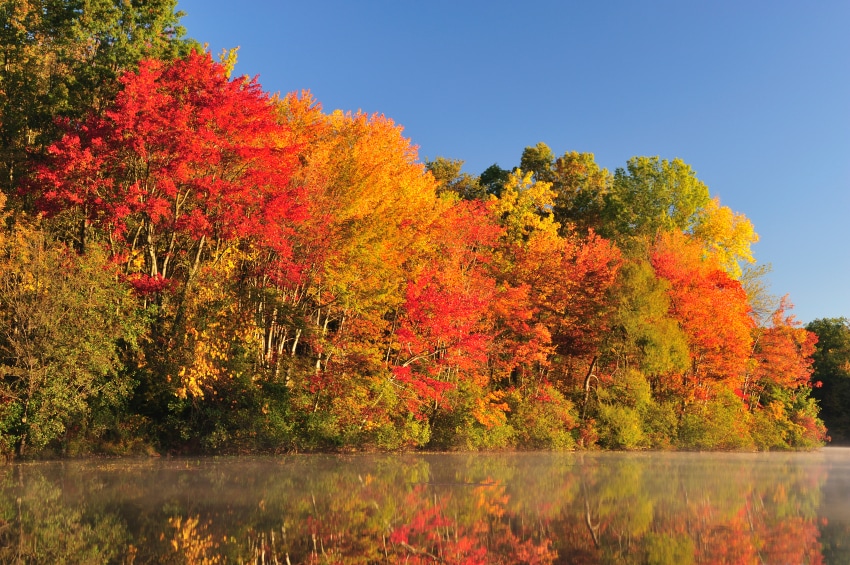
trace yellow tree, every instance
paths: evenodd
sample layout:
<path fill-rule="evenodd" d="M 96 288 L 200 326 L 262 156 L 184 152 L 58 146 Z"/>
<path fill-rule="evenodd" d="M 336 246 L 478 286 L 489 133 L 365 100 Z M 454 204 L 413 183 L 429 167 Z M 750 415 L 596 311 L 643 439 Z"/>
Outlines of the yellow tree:
<path fill-rule="evenodd" d="M 741 262 L 751 264 L 755 263 L 751 247 L 759 238 L 750 220 L 743 214 L 732 211 L 729 207 L 721 205 L 718 197 L 713 197 L 698 213 L 698 218 L 693 230 L 693 235 L 702 242 L 706 253 L 714 256 L 724 271 L 735 279 L 740 279 L 742 275 Z"/>
<path fill-rule="evenodd" d="M 403 301 L 408 278 L 426 247 L 430 225 L 451 202 L 436 198 L 436 180 L 417 159 L 417 151 L 395 123 L 383 116 L 337 112 L 325 114 L 309 93 L 287 95 L 279 104 L 279 113 L 291 136 L 288 141 L 299 148 L 299 163 L 291 183 L 304 189 L 308 220 L 295 231 L 292 262 L 299 267 L 294 280 L 267 267 L 276 263 L 261 254 L 253 258 L 246 270 L 251 273 L 249 293 L 254 302 L 263 343 L 264 362 L 287 385 L 303 417 L 325 417 L 328 433 L 359 434 L 389 419 L 384 404 L 393 402 L 393 391 L 387 388 L 390 378 L 388 363 L 396 313 Z"/>
<path fill-rule="evenodd" d="M 507 181 L 499 197 L 494 197 L 493 212 L 501 218 L 501 222 L 506 231 L 505 238 L 511 244 L 518 244 L 527 240 L 533 233 L 541 232 L 555 237 L 559 226 L 555 221 L 552 212 L 555 195 L 551 183 L 542 181 L 535 181 L 533 173 L 518 169 L 510 173 Z"/>

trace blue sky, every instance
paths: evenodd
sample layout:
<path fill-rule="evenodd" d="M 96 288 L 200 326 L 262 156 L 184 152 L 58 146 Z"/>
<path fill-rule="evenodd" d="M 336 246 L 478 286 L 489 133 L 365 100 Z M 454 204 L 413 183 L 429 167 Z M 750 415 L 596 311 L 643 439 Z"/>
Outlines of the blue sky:
<path fill-rule="evenodd" d="M 637 154 L 684 159 L 723 203 L 751 218 L 762 240 L 754 248 L 759 263 L 771 263 L 770 290 L 775 295 L 789 294 L 801 321 L 850 315 L 850 1 L 826 0 L 810 3 L 783 1 L 644 2 L 354 0 L 344 1 L 178 0 L 187 34 L 216 52 L 240 46 L 237 73 L 255 76 L 270 93 L 309 89 L 325 108 L 383 113 L 400 124 L 419 149 L 421 159 L 442 156 L 466 161 L 465 171 L 476 175 L 495 162 L 506 169 L 517 165 L 523 148 L 543 140 L 558 155 L 572 150 L 594 153 L 598 163 L 612 171 Z"/>

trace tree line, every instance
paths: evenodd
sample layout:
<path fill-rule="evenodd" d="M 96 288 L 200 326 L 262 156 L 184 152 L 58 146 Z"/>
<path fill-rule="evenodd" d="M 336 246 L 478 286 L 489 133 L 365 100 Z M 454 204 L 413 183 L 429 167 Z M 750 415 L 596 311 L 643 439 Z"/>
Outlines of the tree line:
<path fill-rule="evenodd" d="M 325 449 L 568 449 L 581 448 L 780 449 L 817 447 L 828 437 L 815 401 L 844 377 L 811 379 L 818 335 L 837 324 L 847 336 L 846 319 L 819 321 L 804 329 L 789 312 L 791 304 L 766 292 L 766 267 L 757 266 L 750 247 L 758 238 L 749 219 L 724 206 L 684 161 L 637 156 L 612 173 L 598 166 L 591 153 L 567 152 L 557 157 L 543 142 L 525 149 L 512 169 L 492 166 L 476 177 L 462 171 L 463 161 L 440 158 L 423 163 L 399 126 L 383 115 L 324 111 L 308 91 L 272 97 L 256 80 L 232 75 L 235 51 L 216 59 L 184 35 L 174 0 L 138 3 L 107 0 L 11 0 L 0 8 L 5 65 L 0 67 L 0 165 L 4 226 L 0 239 L 0 452 L 10 455 L 144 452 L 254 452 Z M 840 420 L 841 408 L 820 400 Z"/>

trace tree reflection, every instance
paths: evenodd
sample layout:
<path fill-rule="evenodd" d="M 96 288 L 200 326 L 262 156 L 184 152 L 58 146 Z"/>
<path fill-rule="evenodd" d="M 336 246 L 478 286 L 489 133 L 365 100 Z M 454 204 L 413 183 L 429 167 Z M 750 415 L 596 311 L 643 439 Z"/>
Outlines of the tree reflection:
<path fill-rule="evenodd" d="M 766 563 L 824 563 L 820 531 L 830 562 L 849 556 L 839 541 L 848 523 L 818 518 L 828 466 L 816 464 L 818 455 L 761 455 L 627 454 L 519 454 L 494 456 L 478 455 L 372 456 L 299 456 L 274 459 L 188 460 L 10 465 L 0 469 L 0 563 L 163 563 L 184 564 L 245 563 L 452 563 L 469 565 L 479 563 L 650 563 L 659 564 Z"/>
<path fill-rule="evenodd" d="M 83 507 L 68 500 L 62 484 L 41 474 L 36 467 L 6 466 L 0 474 L 0 555 L 0 563 L 31 564 L 77 563 L 84 564 L 108 563 L 119 558 L 128 544 L 128 533 L 123 522 L 116 512 L 93 507 Z M 77 485 L 70 485 L 73 490 Z"/>

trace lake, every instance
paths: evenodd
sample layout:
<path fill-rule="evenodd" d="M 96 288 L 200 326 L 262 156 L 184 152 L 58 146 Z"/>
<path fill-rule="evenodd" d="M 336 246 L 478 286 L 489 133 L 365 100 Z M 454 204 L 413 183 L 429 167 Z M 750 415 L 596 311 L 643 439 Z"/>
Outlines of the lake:
<path fill-rule="evenodd" d="M 275 564 L 320 563 L 571 563 L 651 563 L 655 564 L 726 563 L 781 564 L 850 563 L 850 449 L 828 448 L 813 453 L 767 454 L 688 453 L 570 453 L 322 455 L 235 458 L 98 460 L 22 463 L 0 466 L 0 563 L 252 563 Z"/>

